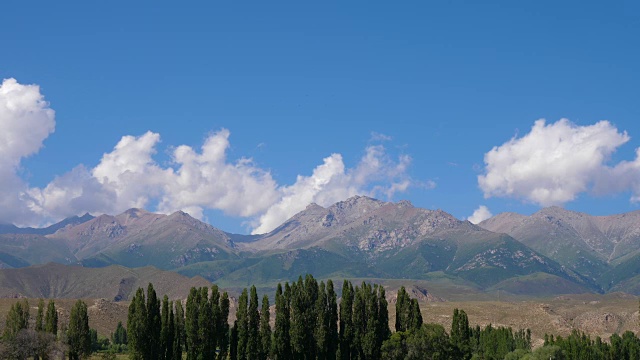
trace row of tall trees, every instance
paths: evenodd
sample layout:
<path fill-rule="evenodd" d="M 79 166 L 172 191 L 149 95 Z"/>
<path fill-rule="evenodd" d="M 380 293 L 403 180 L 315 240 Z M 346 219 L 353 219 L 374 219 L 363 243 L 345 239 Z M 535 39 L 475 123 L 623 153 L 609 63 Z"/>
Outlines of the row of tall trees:
<path fill-rule="evenodd" d="M 343 283 L 342 303 L 338 311 L 337 296 L 332 280 L 318 282 L 311 274 L 292 283 L 278 284 L 275 299 L 275 324 L 272 330 L 269 298 L 264 294 L 260 302 L 256 286 L 243 290 L 238 300 L 235 320 L 231 329 L 228 324 L 230 300 L 226 292 L 221 294 L 215 285 L 211 288 L 192 288 L 186 302 L 185 311 L 181 302 L 170 302 L 165 295 L 161 305 L 151 283 L 147 289 L 146 295 L 143 289 L 138 289 L 130 305 L 126 334 L 130 356 L 135 360 L 159 359 L 166 360 L 180 359 L 183 350 L 189 360 L 208 359 L 257 360 L 330 359 L 381 359 L 382 344 L 390 337 L 388 306 L 383 286 L 364 283 L 354 287 L 348 280 Z M 399 318 L 395 325 L 400 329 L 412 329 L 420 326 L 422 319 L 417 301 L 410 299 L 403 288 L 400 295 Z"/>
<path fill-rule="evenodd" d="M 91 332 L 88 321 L 87 305 L 79 299 L 73 306 L 70 313 L 69 323 L 60 332 L 58 328 L 59 319 L 54 300 L 50 300 L 45 310 L 44 300 L 40 299 L 33 329 L 29 327 L 30 321 L 29 304 L 27 300 L 18 301 L 12 305 L 7 315 L 0 352 L 0 358 L 23 360 L 28 358 L 41 359 L 48 359 L 66 353 L 70 360 L 85 358 L 91 353 Z"/>
<path fill-rule="evenodd" d="M 206 287 L 198 288 L 192 288 L 187 299 L 185 309 L 180 301 L 169 301 L 165 294 L 161 303 L 151 283 L 149 284 L 146 294 L 142 288 L 138 289 L 129 307 L 127 326 L 127 331 L 120 331 L 119 339 L 126 338 L 131 360 L 181 360 L 184 351 L 188 360 L 211 359 L 226 359 L 229 339 L 229 330 L 228 319 L 230 302 L 227 292 L 220 294 L 216 284 L 210 289 Z"/>

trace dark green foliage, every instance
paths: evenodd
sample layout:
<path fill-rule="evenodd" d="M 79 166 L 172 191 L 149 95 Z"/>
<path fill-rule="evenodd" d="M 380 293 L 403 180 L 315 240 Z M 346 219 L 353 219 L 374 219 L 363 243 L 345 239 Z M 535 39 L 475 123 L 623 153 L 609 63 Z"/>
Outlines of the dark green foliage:
<path fill-rule="evenodd" d="M 395 328 L 396 332 L 403 332 L 409 330 L 409 313 L 411 304 L 411 300 L 403 285 L 398 291 L 397 295 L 396 308 L 396 313 Z"/>
<path fill-rule="evenodd" d="M 471 354 L 471 348 L 470 344 L 471 336 L 471 330 L 469 326 L 468 318 L 465 312 L 456 308 L 454 310 L 451 329 L 450 339 L 455 351 L 457 352 L 460 358 L 469 358 Z"/>
<path fill-rule="evenodd" d="M 202 287 L 200 290 L 199 302 L 197 306 L 198 310 L 198 330 L 197 334 L 200 347 L 196 355 L 196 359 L 212 359 L 215 357 L 216 343 L 216 337 L 214 336 L 215 326 L 215 322 L 213 318 L 213 309 L 208 295 L 210 290 L 206 287 Z"/>
<path fill-rule="evenodd" d="M 120 321 L 119 321 L 114 332 L 111 337 L 112 343 L 118 345 L 127 344 L 127 331 L 123 326 L 122 322 Z"/>
<path fill-rule="evenodd" d="M 278 283 L 275 297 L 276 309 L 274 333 L 274 339 L 272 347 L 273 349 L 273 358 L 276 360 L 291 360 L 290 334 L 289 333 L 290 323 L 289 304 L 288 299 L 290 296 L 290 289 L 288 283 L 284 284 L 286 289 L 285 294 L 283 294 L 281 283 Z"/>
<path fill-rule="evenodd" d="M 212 288 L 212 295 L 209 299 L 209 289 L 205 287 L 198 289 L 192 288 L 187 299 L 186 320 L 186 337 L 187 359 L 193 360 L 206 359 L 212 359 L 215 357 L 218 337 L 217 332 L 218 317 L 220 312 L 219 305 L 219 293 L 216 287 Z"/>
<path fill-rule="evenodd" d="M 199 338 L 199 320 L 200 291 L 195 288 L 191 288 L 186 304 L 186 312 L 185 327 L 187 360 L 197 360 L 197 354 L 201 352 L 202 345 Z"/>
<path fill-rule="evenodd" d="M 294 359 L 315 359 L 317 347 L 314 337 L 314 333 L 316 325 L 316 318 L 315 305 L 318 295 L 318 283 L 311 275 L 307 274 L 304 280 L 300 276 L 297 282 L 292 285 L 291 292 L 291 306 L 290 310 L 291 326 L 290 330 L 292 351 Z"/>
<path fill-rule="evenodd" d="M 219 319 L 221 315 L 220 304 L 220 295 L 219 290 L 217 285 L 213 285 L 211 288 L 211 294 L 209 298 L 208 306 L 210 309 L 210 319 L 208 320 L 210 331 L 205 335 L 209 337 L 206 342 L 208 350 L 207 349 L 206 355 L 211 359 L 216 359 L 216 351 L 218 344 L 219 337 L 218 333 L 220 330 L 220 324 Z"/>
<path fill-rule="evenodd" d="M 169 311 L 168 318 L 168 322 L 164 347 L 164 358 L 167 360 L 172 360 L 174 356 L 174 349 L 176 338 L 175 340 L 176 329 L 175 320 L 175 316 L 173 308 L 173 302 L 169 302 L 168 305 Z"/>
<path fill-rule="evenodd" d="M 439 360 L 454 359 L 454 354 L 447 334 L 442 326 L 437 324 L 425 324 L 417 329 L 413 329 L 403 332 L 397 332 L 392 335 L 389 340 L 385 341 L 382 346 L 382 359 L 399 360 L 409 359 L 414 360 Z"/>
<path fill-rule="evenodd" d="M 175 304 L 174 336 L 173 355 L 172 360 L 182 360 L 182 353 L 185 346 L 186 341 L 185 324 L 185 317 L 183 305 L 181 301 L 176 301 Z"/>
<path fill-rule="evenodd" d="M 344 280 L 342 291 L 342 300 L 340 306 L 339 332 L 340 344 L 339 354 L 341 360 L 347 360 L 352 358 L 354 333 L 353 322 L 353 311 L 354 293 L 352 284 L 348 281 Z"/>
<path fill-rule="evenodd" d="M 169 313 L 169 301 L 167 295 L 164 295 L 162 302 L 161 309 L 161 325 L 160 338 L 159 345 L 160 343 L 159 358 L 161 360 L 165 360 L 169 359 L 171 352 L 168 353 L 168 347 L 170 342 L 169 335 L 170 328 Z"/>
<path fill-rule="evenodd" d="M 246 359 L 258 359 L 261 352 L 261 341 L 259 335 L 260 317 L 258 299 L 256 287 L 252 286 L 250 290 L 250 301 L 248 307 L 248 331 L 247 344 L 245 356 Z"/>
<path fill-rule="evenodd" d="M 409 329 L 418 329 L 423 325 L 423 320 L 420 309 L 419 304 L 417 299 L 411 299 L 410 306 L 409 316 L 408 321 L 408 325 Z"/>
<path fill-rule="evenodd" d="M 149 283 L 147 290 L 147 301 L 146 306 L 147 310 L 146 329 L 149 333 L 148 338 L 148 349 L 149 359 L 159 359 L 161 350 L 160 338 L 161 326 L 160 301 L 151 283 Z"/>
<path fill-rule="evenodd" d="M 45 323 L 44 330 L 45 332 L 53 334 L 54 336 L 57 335 L 58 329 L 58 314 L 55 306 L 55 302 L 53 300 L 49 300 L 47 307 L 47 311 L 45 315 Z"/>
<path fill-rule="evenodd" d="M 104 351 L 109 349 L 110 344 L 109 339 L 105 338 L 106 337 L 99 336 L 96 329 L 90 329 L 91 348 L 91 352 Z"/>
<path fill-rule="evenodd" d="M 127 335 L 129 355 L 132 360 L 148 360 L 149 334 L 146 329 L 147 319 L 147 310 L 144 291 L 142 288 L 138 288 L 132 300 L 128 310 L 127 331 Z"/>
<path fill-rule="evenodd" d="M 27 329 L 30 317 L 29 312 L 29 304 L 26 300 L 16 302 L 12 305 L 6 319 L 5 323 L 5 327 L 3 337 L 6 340 L 10 340 L 15 339 L 20 330 Z"/>
<path fill-rule="evenodd" d="M 419 329 L 422 327 L 423 321 L 419 305 L 417 299 L 411 299 L 403 285 L 397 293 L 396 314 L 396 318 L 395 327 L 396 331 L 403 331 Z"/>
<path fill-rule="evenodd" d="M 237 319 L 234 323 L 233 327 L 231 327 L 229 334 L 229 359 L 232 360 L 237 360 L 238 358 L 238 323 Z"/>
<path fill-rule="evenodd" d="M 321 282 L 319 286 L 318 297 L 315 304 L 316 318 L 316 326 L 314 334 L 317 348 L 317 358 L 320 360 L 324 360 L 328 357 L 326 351 L 328 347 L 329 320 L 328 301 L 326 293 L 326 288 L 324 282 Z"/>
<path fill-rule="evenodd" d="M 337 296 L 335 292 L 333 283 L 331 279 L 327 280 L 326 292 L 328 319 L 327 348 L 326 348 L 327 359 L 336 359 L 339 344 L 338 321 Z"/>
<path fill-rule="evenodd" d="M 87 357 L 91 352 L 91 338 L 88 320 L 87 305 L 82 300 L 78 300 L 71 310 L 67 334 L 67 339 L 69 359 L 72 360 L 78 360 Z"/>
<path fill-rule="evenodd" d="M 259 333 L 261 344 L 259 356 L 259 359 L 264 360 L 270 357 L 271 346 L 272 338 L 272 333 L 270 325 L 270 308 L 268 296 L 264 294 L 262 301 L 260 316 L 260 331 Z"/>
<path fill-rule="evenodd" d="M 44 329 L 44 309 L 45 303 L 44 305 L 44 300 L 41 298 L 38 303 L 38 307 L 35 325 L 35 330 L 38 331 L 43 331 Z"/>
<path fill-rule="evenodd" d="M 585 334 L 574 330 L 568 337 L 564 338 L 560 336 L 556 338 L 545 335 L 545 348 L 554 346 L 562 351 L 555 351 L 562 357 L 556 357 L 564 360 L 589 359 L 622 360 L 640 359 L 640 340 L 632 331 L 627 331 L 621 336 L 614 334 L 610 337 L 610 343 L 603 342 L 600 338 L 592 339 Z"/>
<path fill-rule="evenodd" d="M 386 300 L 381 298 L 384 294 L 384 290 L 381 290 L 381 287 L 363 282 L 360 287 L 356 287 L 353 305 L 353 327 L 354 331 L 352 345 L 352 354 L 351 358 L 354 358 L 354 354 L 361 359 L 379 359 L 382 342 L 388 339 L 390 335 L 390 331 L 388 327 L 388 315 L 382 316 L 383 312 L 387 311 L 387 305 Z M 385 324 L 381 323 L 387 319 Z"/>
<path fill-rule="evenodd" d="M 219 307 L 220 311 L 220 315 L 218 319 L 218 323 L 217 327 L 218 331 L 218 344 L 220 351 L 218 355 L 218 359 L 226 359 L 228 351 L 229 343 L 229 326 L 228 321 L 230 305 L 229 297 L 226 291 L 222 295 L 220 301 Z"/>
<path fill-rule="evenodd" d="M 245 360 L 246 358 L 248 341 L 249 341 L 249 330 L 248 307 L 248 293 L 246 287 L 241 294 L 238 301 L 238 307 L 236 315 L 237 321 L 236 319 L 237 340 L 237 356 L 239 360 Z"/>

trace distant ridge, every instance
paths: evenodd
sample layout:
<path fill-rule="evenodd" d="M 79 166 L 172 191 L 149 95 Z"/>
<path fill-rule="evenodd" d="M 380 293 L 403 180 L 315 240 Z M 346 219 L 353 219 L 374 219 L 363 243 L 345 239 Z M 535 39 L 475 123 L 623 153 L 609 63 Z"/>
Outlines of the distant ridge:
<path fill-rule="evenodd" d="M 21 228 L 16 226 L 12 224 L 0 224 L 0 234 L 22 234 L 45 235 L 53 234 L 60 229 L 65 227 L 69 225 L 77 225 L 88 221 L 93 219 L 94 217 L 88 213 L 83 214 L 85 215 L 79 216 L 75 216 L 69 217 L 59 222 L 44 228 L 35 228 L 31 227 Z"/>
<path fill-rule="evenodd" d="M 616 284 L 640 274 L 640 211 L 604 216 L 594 216 L 584 213 L 567 210 L 559 207 L 548 207 L 528 216 L 511 213 L 502 213 L 482 222 L 478 225 L 490 231 L 506 233 L 531 248 L 588 277 L 597 282 L 606 290 L 612 289 L 625 290 L 624 288 L 616 288 Z M 635 282 L 627 287 L 636 287 Z"/>
<path fill-rule="evenodd" d="M 436 278 L 457 282 L 486 291 L 498 290 L 523 295 L 621 291 L 640 294 L 640 212 L 600 217 L 554 207 L 543 209 L 530 216 L 508 213 L 500 214 L 477 225 L 458 219 L 444 211 L 417 208 L 408 201 L 387 202 L 364 196 L 355 196 L 327 207 L 312 203 L 269 233 L 260 235 L 243 235 L 226 233 L 181 211 L 166 215 L 133 208 L 116 215 L 73 217 L 47 228 L 47 234 L 15 233 L 0 234 L 0 268 L 21 268 L 52 262 L 98 268 L 119 265 L 131 268 L 151 266 L 189 276 L 199 275 L 223 285 L 235 287 L 253 284 L 273 284 L 278 281 L 296 279 L 300 274 L 311 273 L 318 277 L 426 280 Z M 32 230 L 6 227 L 10 230 L 27 232 Z"/>

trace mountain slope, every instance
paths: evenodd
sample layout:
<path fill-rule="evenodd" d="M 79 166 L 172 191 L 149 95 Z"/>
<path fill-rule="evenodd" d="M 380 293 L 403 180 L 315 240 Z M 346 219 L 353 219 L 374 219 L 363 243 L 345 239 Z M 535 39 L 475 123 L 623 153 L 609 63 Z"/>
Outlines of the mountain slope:
<path fill-rule="evenodd" d="M 640 273 L 640 211 L 608 216 L 593 216 L 556 207 L 542 209 L 530 216 L 507 213 L 500 214 L 479 224 L 483 228 L 493 231 L 506 233 L 533 249 L 586 276 L 600 283 L 605 290 Z"/>
<path fill-rule="evenodd" d="M 118 264 L 133 267 L 152 265 L 165 269 L 173 268 L 196 262 L 225 259 L 237 257 L 234 243 L 226 233 L 195 219 L 183 212 L 179 211 L 169 215 L 151 213 L 140 209 L 130 209 L 117 216 L 103 215 L 81 224 L 64 228 L 47 237 L 65 242 L 78 259 L 82 259 L 88 265 Z"/>
<path fill-rule="evenodd" d="M 68 248 L 64 242 L 56 239 L 50 239 L 41 235 L 27 234 L 0 234 L 0 268 L 17 268 L 29 266 L 33 264 L 41 264 L 49 262 L 55 262 L 63 264 L 70 264 L 74 263 L 78 260 Z"/>
<path fill-rule="evenodd" d="M 287 221 L 282 226 L 252 242 L 241 244 L 242 249 L 254 252 L 256 257 L 268 257 L 272 259 L 271 271 L 282 276 L 282 272 L 274 271 L 285 266 L 284 261 L 277 262 L 279 254 L 300 251 L 313 252 L 315 258 L 306 262 L 322 263 L 325 273 L 337 272 L 341 269 L 362 269 L 371 276 L 419 279 L 426 278 L 430 272 L 441 271 L 471 281 L 484 288 L 514 276 L 545 272 L 595 289 L 595 285 L 576 273 L 567 271 L 554 261 L 530 249 L 509 236 L 497 234 L 456 218 L 440 210 L 431 210 L 416 208 L 406 201 L 392 203 L 356 196 L 326 208 L 313 204 Z M 227 276 L 239 277 L 248 270 L 240 270 Z M 265 269 L 251 273 L 265 273 Z"/>
<path fill-rule="evenodd" d="M 151 267 L 138 268 L 132 269 L 120 266 L 112 266 L 101 268 L 88 268 L 50 263 L 49 264 L 17 269 L 8 269 L 0 270 L 0 297 L 58 298 L 104 298 L 117 301 L 131 299 L 138 287 L 146 288 L 149 283 L 153 283 L 154 287 L 159 294 L 166 294 L 171 298 L 180 298 L 186 296 L 192 286 L 211 286 L 209 282 L 200 277 L 188 278 L 173 272 L 164 271 Z"/>

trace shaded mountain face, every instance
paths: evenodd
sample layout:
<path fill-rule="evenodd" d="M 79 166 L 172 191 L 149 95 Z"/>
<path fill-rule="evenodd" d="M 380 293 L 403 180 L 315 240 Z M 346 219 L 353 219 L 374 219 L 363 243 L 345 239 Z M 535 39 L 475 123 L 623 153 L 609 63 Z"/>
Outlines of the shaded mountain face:
<path fill-rule="evenodd" d="M 490 231 L 506 233 L 529 247 L 598 282 L 606 289 L 625 278 L 619 269 L 625 269 L 624 273 L 631 276 L 640 274 L 640 211 L 610 216 L 593 216 L 583 213 L 566 210 L 558 207 L 544 208 L 529 217 L 511 213 L 503 213 L 482 222 L 478 225 Z"/>

